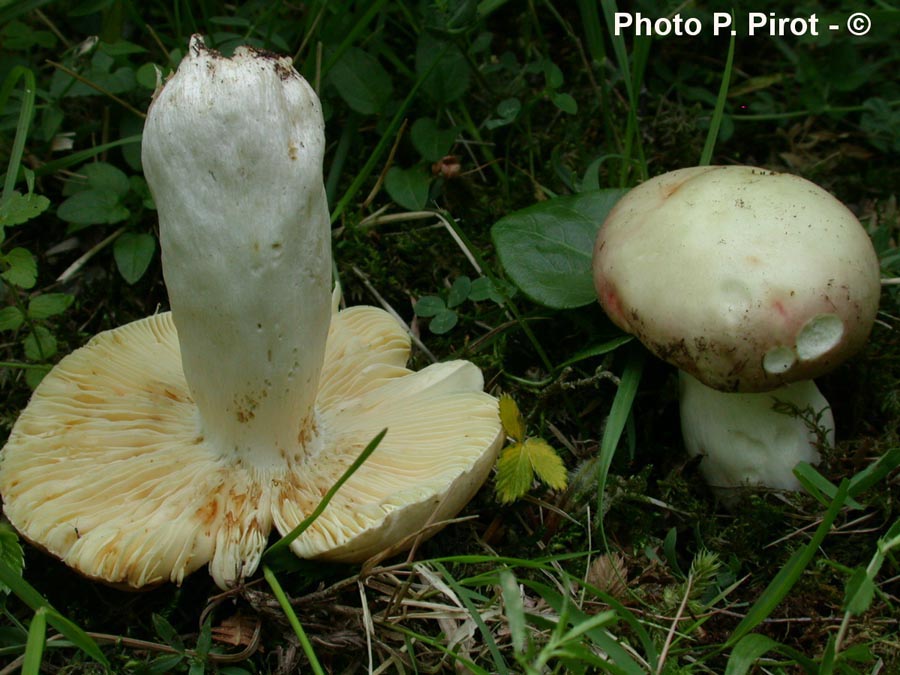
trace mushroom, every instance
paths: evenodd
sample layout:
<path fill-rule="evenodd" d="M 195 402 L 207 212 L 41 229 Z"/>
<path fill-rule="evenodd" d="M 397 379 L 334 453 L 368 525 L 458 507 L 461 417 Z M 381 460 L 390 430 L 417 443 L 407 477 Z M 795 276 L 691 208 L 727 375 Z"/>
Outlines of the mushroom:
<path fill-rule="evenodd" d="M 601 305 L 616 325 L 639 338 L 652 353 L 680 368 L 682 430 L 688 453 L 703 456 L 700 467 L 709 483 L 722 489 L 754 483 L 784 490 L 800 488 L 791 471 L 798 461 L 818 462 L 820 441 L 833 442 L 832 411 L 811 379 L 831 370 L 862 347 L 873 325 L 880 292 L 878 260 L 869 237 L 853 214 L 827 191 L 800 177 L 747 166 L 704 166 L 676 170 L 644 182 L 620 200 L 601 227 L 595 244 L 593 264 L 595 285 Z"/>
<path fill-rule="evenodd" d="M 477 491 L 492 467 L 503 436 L 496 399 L 483 391 L 483 375 L 473 363 L 457 360 L 408 371 L 409 338 L 395 319 L 381 309 L 357 306 L 339 312 L 331 288 L 330 222 L 322 178 L 324 124 L 318 98 L 286 58 L 244 47 L 225 59 L 195 36 L 177 72 L 154 95 L 143 135 L 143 164 L 158 210 L 163 269 L 172 309 L 100 334 L 63 360 L 44 378 L 13 428 L 0 462 L 0 486 L 6 515 L 22 535 L 88 577 L 135 589 L 167 580 L 178 582 L 206 563 L 217 586 L 231 587 L 255 571 L 272 528 L 287 534 L 307 516 L 368 443 L 385 427 L 388 431 L 377 449 L 340 489 L 323 513 L 291 546 L 298 556 L 352 562 L 405 543 L 424 528 L 454 516 Z"/>

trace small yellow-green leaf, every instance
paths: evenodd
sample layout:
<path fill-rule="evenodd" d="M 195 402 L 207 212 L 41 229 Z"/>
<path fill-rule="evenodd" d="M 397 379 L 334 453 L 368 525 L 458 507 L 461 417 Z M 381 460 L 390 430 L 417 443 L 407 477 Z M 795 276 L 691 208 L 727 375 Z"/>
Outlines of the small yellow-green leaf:
<path fill-rule="evenodd" d="M 524 450 L 524 444 L 516 443 L 504 449 L 497 464 L 497 473 L 495 487 L 498 500 L 502 503 L 510 503 L 524 495 L 530 487 L 533 479 L 533 471 L 531 462 Z"/>
<path fill-rule="evenodd" d="M 524 443 L 524 451 L 528 458 L 535 473 L 540 480 L 551 488 L 557 490 L 564 489 L 567 484 L 567 472 L 561 459 L 555 450 L 545 441 L 539 438 L 529 438 Z"/>
<path fill-rule="evenodd" d="M 501 423 L 508 436 L 517 442 L 522 442 L 525 438 L 525 427 L 524 420 L 515 401 L 511 396 L 505 394 L 500 397 L 499 404 Z"/>

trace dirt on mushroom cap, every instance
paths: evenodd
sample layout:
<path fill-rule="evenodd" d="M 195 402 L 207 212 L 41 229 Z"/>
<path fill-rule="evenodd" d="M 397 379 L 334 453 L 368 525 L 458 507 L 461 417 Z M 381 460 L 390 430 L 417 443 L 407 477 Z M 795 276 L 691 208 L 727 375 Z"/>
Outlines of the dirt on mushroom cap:
<path fill-rule="evenodd" d="M 650 180 L 628 193 L 613 210 L 598 234 L 594 256 L 595 284 L 601 304 L 615 323 L 640 339 L 652 352 L 711 386 L 724 391 L 763 391 L 824 373 L 858 350 L 867 337 L 874 320 L 880 290 L 878 262 L 869 237 L 851 212 L 823 189 L 801 178 L 749 166 L 683 168 Z"/>

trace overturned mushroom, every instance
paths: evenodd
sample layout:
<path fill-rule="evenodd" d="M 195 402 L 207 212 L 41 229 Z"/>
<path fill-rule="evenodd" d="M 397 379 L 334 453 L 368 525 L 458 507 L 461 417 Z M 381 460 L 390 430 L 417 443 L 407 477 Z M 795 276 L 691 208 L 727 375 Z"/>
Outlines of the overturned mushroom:
<path fill-rule="evenodd" d="M 870 239 L 853 214 L 831 195 L 806 179 L 747 166 L 710 166 L 681 169 L 653 178 L 628 193 L 613 209 L 598 234 L 594 254 L 594 282 L 602 306 L 617 325 L 640 339 L 654 354 L 680 368 L 682 430 L 689 453 L 704 456 L 700 466 L 710 484 L 724 488 L 753 483 L 791 490 L 800 487 L 790 470 L 799 460 L 818 461 L 819 433 L 809 423 L 816 420 L 826 440 L 834 438 L 831 410 L 811 379 L 834 368 L 864 345 L 874 321 L 880 290 L 878 261 Z M 806 417 L 784 414 L 787 409 L 809 413 Z"/>
<path fill-rule="evenodd" d="M 240 47 L 231 60 L 207 49 L 196 35 L 178 71 L 157 93 L 148 113 L 143 140 L 143 164 L 158 208 L 164 273 L 172 310 L 100 334 L 58 364 L 38 387 L 1 453 L 0 484 L 6 516 L 24 536 L 89 577 L 131 587 L 175 580 L 207 564 L 218 586 L 231 586 L 255 571 L 272 527 L 285 534 L 305 518 L 371 439 L 386 427 L 387 435 L 370 458 L 338 492 L 324 513 L 291 545 L 296 555 L 357 562 L 396 544 L 429 523 L 453 516 L 474 494 L 491 469 L 502 435 L 496 399 L 483 392 L 482 372 L 468 361 L 441 362 L 414 373 L 407 369 L 409 338 L 389 314 L 368 306 L 338 311 L 331 292 L 330 224 L 322 179 L 324 125 L 317 96 L 286 59 Z"/>

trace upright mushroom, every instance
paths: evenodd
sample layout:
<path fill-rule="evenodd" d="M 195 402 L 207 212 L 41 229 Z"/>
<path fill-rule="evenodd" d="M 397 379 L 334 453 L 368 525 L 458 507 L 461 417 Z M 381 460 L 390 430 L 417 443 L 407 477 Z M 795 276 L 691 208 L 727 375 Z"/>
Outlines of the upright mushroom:
<path fill-rule="evenodd" d="M 615 206 L 598 233 L 594 254 L 594 278 L 599 300 L 611 319 L 622 329 L 637 336 L 654 354 L 680 368 L 682 433 L 689 453 L 704 456 L 700 466 L 710 484 L 724 488 L 755 483 L 789 490 L 800 487 L 790 470 L 799 460 L 818 461 L 818 432 L 809 423 L 815 420 L 827 439 L 833 439 L 833 421 L 829 405 L 811 380 L 835 367 L 862 347 L 873 325 L 880 292 L 878 261 L 869 237 L 851 212 L 825 190 L 800 177 L 747 166 L 708 166 L 680 169 L 651 179 L 631 191 Z M 810 413 L 807 419 L 785 413 L 785 407 Z"/>
<path fill-rule="evenodd" d="M 487 476 L 503 438 L 496 399 L 483 392 L 482 372 L 465 360 L 439 363 L 414 373 L 406 369 L 410 340 L 396 321 L 380 309 L 359 306 L 338 312 L 331 293 L 330 223 L 322 179 L 324 125 L 317 95 L 284 58 L 242 47 L 230 59 L 208 50 L 196 35 L 176 74 L 154 95 L 143 136 L 143 166 L 158 208 L 164 273 L 172 310 L 100 334 L 58 364 L 43 381 L 15 425 L 0 459 L 0 488 L 7 517 L 23 535 L 89 577 L 136 588 L 170 579 L 175 582 L 207 563 L 218 586 L 229 587 L 255 571 L 273 525 L 284 534 L 306 517 L 369 441 L 386 427 L 387 434 L 372 456 L 339 491 L 327 509 L 291 547 L 298 555 L 345 561 L 362 560 L 461 510 Z"/>

